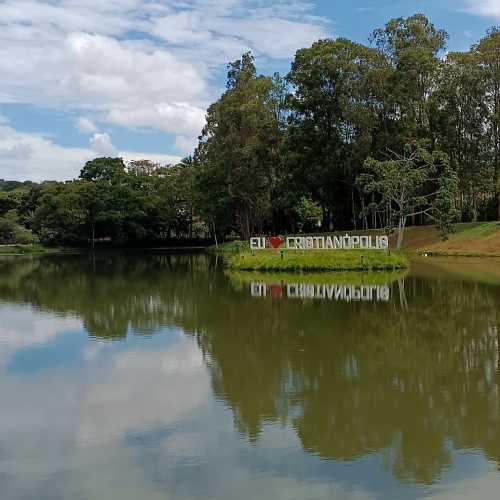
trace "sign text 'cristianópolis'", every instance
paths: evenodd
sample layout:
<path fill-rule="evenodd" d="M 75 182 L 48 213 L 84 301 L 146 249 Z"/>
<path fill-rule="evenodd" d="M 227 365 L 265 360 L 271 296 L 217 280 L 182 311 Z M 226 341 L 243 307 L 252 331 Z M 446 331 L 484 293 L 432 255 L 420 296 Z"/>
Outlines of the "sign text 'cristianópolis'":
<path fill-rule="evenodd" d="M 350 235 L 346 234 L 345 236 L 317 236 L 295 237 L 254 237 L 250 239 L 250 246 L 251 250 L 263 250 L 269 248 L 277 249 L 282 248 L 289 250 L 329 250 L 352 249 L 362 249 L 385 250 L 389 248 L 389 241 L 387 236 L 368 236 Z"/>

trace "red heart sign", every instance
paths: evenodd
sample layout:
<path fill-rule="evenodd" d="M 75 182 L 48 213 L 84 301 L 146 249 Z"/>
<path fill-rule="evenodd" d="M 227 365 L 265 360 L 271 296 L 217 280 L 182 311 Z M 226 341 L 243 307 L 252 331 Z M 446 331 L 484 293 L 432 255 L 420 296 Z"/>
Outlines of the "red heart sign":
<path fill-rule="evenodd" d="M 284 240 L 282 238 L 278 237 L 271 237 L 269 240 L 269 242 L 272 247 L 272 248 L 277 249 L 281 246 Z"/>

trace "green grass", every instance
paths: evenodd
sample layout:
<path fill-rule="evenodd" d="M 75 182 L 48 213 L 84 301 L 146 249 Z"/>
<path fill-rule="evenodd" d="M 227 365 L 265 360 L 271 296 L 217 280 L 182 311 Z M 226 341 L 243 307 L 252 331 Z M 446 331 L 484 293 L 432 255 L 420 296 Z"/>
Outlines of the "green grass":
<path fill-rule="evenodd" d="M 424 255 L 428 257 L 466 257 L 479 258 L 496 257 L 500 257 L 500 252 L 475 252 L 453 251 L 427 250 L 420 250 L 416 253 L 419 255 Z"/>
<path fill-rule="evenodd" d="M 58 248 L 50 247 L 46 247 L 42 245 L 0 245 L 0 255 L 32 255 L 54 253 L 68 251 L 66 248 L 65 250 Z"/>
<path fill-rule="evenodd" d="M 469 225 L 465 224 L 455 225 L 454 227 L 456 231 L 457 236 L 478 237 L 486 236 L 490 235 L 494 233 L 500 229 L 500 222 L 496 221 L 490 222 L 476 223 L 472 223 Z"/>
<path fill-rule="evenodd" d="M 248 271 L 285 271 L 289 272 L 300 271 L 367 271 L 404 269 L 408 267 L 408 262 L 405 256 L 398 252 L 393 251 L 389 253 L 379 250 L 327 250 L 297 251 L 291 250 L 281 253 L 274 250 L 260 250 L 255 252 L 245 251 L 235 254 L 225 256 L 228 267 L 233 270 Z"/>
<path fill-rule="evenodd" d="M 207 248 L 207 252 L 212 253 L 216 253 L 225 255 L 229 255 L 239 253 L 243 251 L 249 251 L 249 243 L 244 241 L 238 240 L 233 240 L 235 241 L 226 242 L 218 245 L 218 248 L 214 245 Z"/>

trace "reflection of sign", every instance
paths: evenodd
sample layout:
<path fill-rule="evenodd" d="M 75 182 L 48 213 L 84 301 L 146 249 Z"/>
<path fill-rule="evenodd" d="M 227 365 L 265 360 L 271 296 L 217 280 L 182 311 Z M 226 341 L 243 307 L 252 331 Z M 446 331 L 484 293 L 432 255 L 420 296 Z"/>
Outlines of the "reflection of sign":
<path fill-rule="evenodd" d="M 349 249 L 388 249 L 389 245 L 389 241 L 387 236 L 368 236 L 350 235 L 346 234 L 345 236 L 320 236 L 298 237 L 289 237 L 285 238 L 277 237 L 255 237 L 250 239 L 250 246 L 251 250 L 262 250 L 268 248 L 278 249 L 285 243 L 284 247 L 288 250 L 326 250 Z"/>
<path fill-rule="evenodd" d="M 388 285 L 346 285 L 293 283 L 287 284 L 270 284 L 255 282 L 250 284 L 251 297 L 262 298 L 269 296 L 274 298 L 309 299 L 344 301 L 379 301 L 388 302 L 390 295 L 390 289 Z"/>

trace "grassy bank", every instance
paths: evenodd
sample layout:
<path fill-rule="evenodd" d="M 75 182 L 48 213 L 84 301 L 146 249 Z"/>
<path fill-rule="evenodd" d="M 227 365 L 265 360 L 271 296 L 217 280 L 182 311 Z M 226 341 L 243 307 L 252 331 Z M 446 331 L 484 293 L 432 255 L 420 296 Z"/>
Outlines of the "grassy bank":
<path fill-rule="evenodd" d="M 473 257 L 500 256 L 500 221 L 479 223 L 459 224 L 454 226 L 454 233 L 450 234 L 447 240 L 442 240 L 439 236 L 430 232 L 428 227 L 418 228 L 410 228 L 408 234 L 408 238 L 404 245 L 405 250 L 414 251 L 418 253 L 424 253 L 435 256 L 469 256 Z"/>
<path fill-rule="evenodd" d="M 239 253 L 243 251 L 249 251 L 249 243 L 244 241 L 238 240 L 227 242 L 222 243 L 217 246 L 214 245 L 207 248 L 206 251 L 210 253 L 216 254 L 227 255 L 235 254 Z"/>
<path fill-rule="evenodd" d="M 398 252 L 388 253 L 384 251 L 372 250 L 340 250 L 288 251 L 284 251 L 283 254 L 274 250 L 261 250 L 256 252 L 244 251 L 236 254 L 226 255 L 226 263 L 231 270 L 252 271 L 286 271 L 290 272 L 299 271 L 370 271 L 403 269 L 409 266 L 405 256 Z"/>
<path fill-rule="evenodd" d="M 34 255 L 56 253 L 66 252 L 70 249 L 64 249 L 52 247 L 48 247 L 41 245 L 0 245 L 0 256 Z"/>

